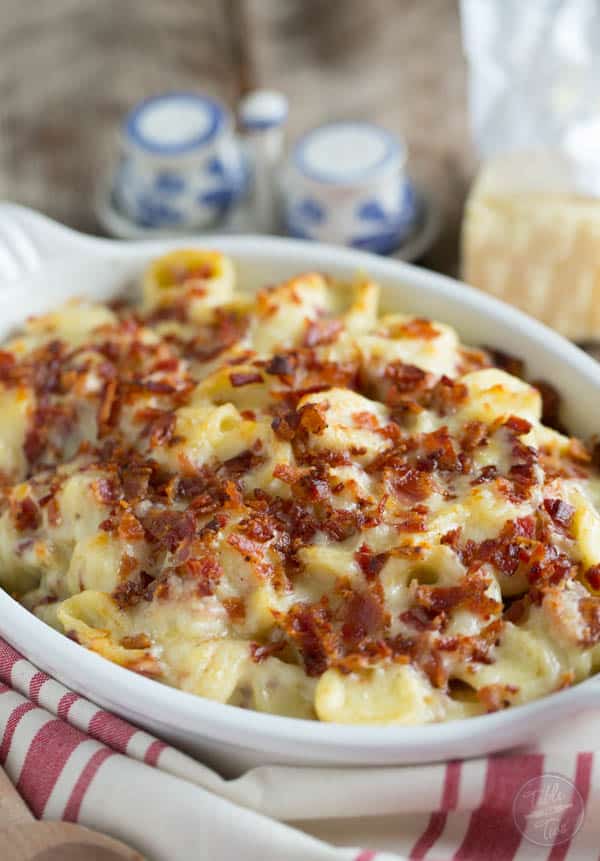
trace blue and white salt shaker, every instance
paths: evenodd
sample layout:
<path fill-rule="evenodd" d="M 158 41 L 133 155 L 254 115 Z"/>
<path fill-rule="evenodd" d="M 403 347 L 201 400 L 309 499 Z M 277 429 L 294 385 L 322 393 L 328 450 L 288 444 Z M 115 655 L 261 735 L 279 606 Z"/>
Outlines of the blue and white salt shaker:
<path fill-rule="evenodd" d="M 211 227 L 224 219 L 244 191 L 245 171 L 241 151 L 235 137 L 231 115 L 222 104 L 206 96 L 189 92 L 171 92 L 147 99 L 136 106 L 125 118 L 121 131 L 121 161 L 115 177 L 113 194 L 119 209 L 135 223 L 144 227 L 178 230 Z"/>
<path fill-rule="evenodd" d="M 255 232 L 271 233 L 277 231 L 279 224 L 279 177 L 284 145 L 284 133 L 288 112 L 288 102 L 283 93 L 273 90 L 260 89 L 248 93 L 240 102 L 238 113 L 244 149 L 249 167 L 249 189 L 245 204 L 248 214 L 249 229 Z"/>
<path fill-rule="evenodd" d="M 287 233 L 292 236 L 347 245 L 384 254 L 390 253 L 398 248 L 414 227 L 416 211 L 413 187 L 405 171 L 407 152 L 404 142 L 381 127 L 369 122 L 333 122 L 316 128 L 300 138 L 289 156 L 284 177 L 284 220 Z"/>

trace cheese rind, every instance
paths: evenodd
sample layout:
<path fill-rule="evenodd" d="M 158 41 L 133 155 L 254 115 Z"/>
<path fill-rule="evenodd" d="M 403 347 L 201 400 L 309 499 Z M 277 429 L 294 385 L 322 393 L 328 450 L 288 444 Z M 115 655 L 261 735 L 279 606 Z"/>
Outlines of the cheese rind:
<path fill-rule="evenodd" d="M 535 155 L 529 153 L 495 158 L 482 167 L 466 204 L 462 234 L 462 275 L 465 281 L 514 305 L 556 329 L 569 338 L 580 341 L 600 337 L 600 200 L 569 191 L 569 185 L 562 174 L 563 164 L 547 160 L 543 166 L 548 178 L 537 175 L 534 183 L 526 176 Z"/>

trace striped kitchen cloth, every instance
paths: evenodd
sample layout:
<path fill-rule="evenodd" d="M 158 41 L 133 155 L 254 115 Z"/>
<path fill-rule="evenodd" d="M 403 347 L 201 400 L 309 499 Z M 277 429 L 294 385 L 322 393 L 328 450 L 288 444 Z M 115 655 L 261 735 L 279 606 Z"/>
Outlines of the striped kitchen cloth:
<path fill-rule="evenodd" d="M 537 748 L 515 754 L 438 765 L 353 769 L 268 766 L 253 769 L 235 780 L 225 780 L 206 766 L 93 704 L 34 667 L 0 639 L 0 761 L 36 817 L 77 822 L 125 841 L 153 861 L 238 861 L 392 861 L 426 859 L 433 861 L 532 861 L 538 859 L 581 861 L 600 858 L 600 776 L 593 751 L 600 713 L 588 712 L 545 739 Z"/>

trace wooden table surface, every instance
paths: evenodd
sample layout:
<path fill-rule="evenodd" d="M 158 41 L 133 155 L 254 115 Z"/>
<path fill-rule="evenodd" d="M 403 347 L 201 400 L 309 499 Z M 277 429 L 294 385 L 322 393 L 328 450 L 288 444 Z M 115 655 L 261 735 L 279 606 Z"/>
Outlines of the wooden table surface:
<path fill-rule="evenodd" d="M 443 211 L 443 233 L 424 264 L 448 272 L 456 271 L 458 230 L 464 196 L 474 168 L 466 115 L 465 66 L 461 51 L 458 13 L 456 0 L 179 0 L 35 0 L 0 0 L 0 197 L 32 206 L 70 225 L 91 232 L 100 232 L 91 207 L 94 188 L 114 150 L 117 126 L 124 113 L 141 98 L 167 89 L 195 88 L 217 96 L 233 106 L 241 90 L 250 83 L 282 89 L 291 100 L 290 141 L 308 127 L 330 119 L 359 118 L 375 120 L 407 138 L 411 170 L 433 190 Z"/>

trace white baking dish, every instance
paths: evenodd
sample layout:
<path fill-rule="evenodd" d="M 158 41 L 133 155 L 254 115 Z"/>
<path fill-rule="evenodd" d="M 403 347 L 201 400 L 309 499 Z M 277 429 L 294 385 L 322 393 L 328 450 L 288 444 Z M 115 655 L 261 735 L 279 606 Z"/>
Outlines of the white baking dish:
<path fill-rule="evenodd" d="M 266 715 L 212 702 L 165 686 L 121 668 L 88 651 L 46 626 L 0 589 L 0 634 L 35 664 L 96 703 L 198 754 L 227 773 L 238 773 L 247 766 L 265 763 L 363 765 L 414 763 L 473 756 L 514 746 L 535 738 L 547 726 L 592 705 L 600 705 L 600 678 L 526 705 L 482 717 L 416 728 L 336 725 Z M 523 314 L 454 280 L 402 263 L 344 249 L 277 238 L 212 236 L 192 242 L 222 250 L 234 258 L 242 285 L 250 289 L 314 268 L 344 277 L 364 269 L 382 284 L 386 308 L 418 312 L 455 325 L 466 342 L 495 346 L 526 359 L 530 376 L 550 380 L 561 392 L 570 429 L 585 436 L 600 429 L 600 365 L 559 336 Z M 135 242 L 127 244 L 81 236 L 34 212 L 9 204 L 0 205 L 0 337 L 27 316 L 53 307 L 72 294 L 105 300 L 137 276 L 150 259 L 189 240 Z"/>

